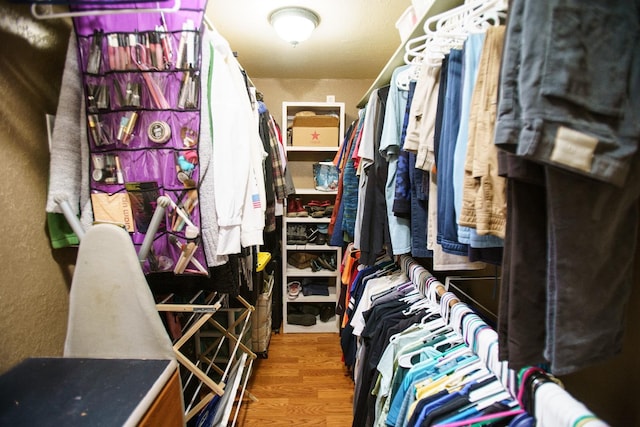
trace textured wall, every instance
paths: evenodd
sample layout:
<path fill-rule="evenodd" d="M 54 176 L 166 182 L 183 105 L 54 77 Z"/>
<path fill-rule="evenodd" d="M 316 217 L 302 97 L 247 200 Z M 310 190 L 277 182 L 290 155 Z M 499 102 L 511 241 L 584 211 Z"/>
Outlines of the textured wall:
<path fill-rule="evenodd" d="M 52 251 L 46 229 L 45 202 L 49 160 L 45 118 L 45 113 L 55 113 L 70 25 L 63 20 L 36 21 L 31 17 L 28 5 L 0 2 L 0 117 L 0 199 L 2 203 L 0 226 L 2 231 L 0 291 L 0 372 L 5 371 L 26 357 L 35 356 L 61 356 L 66 328 L 71 263 L 76 259 L 74 249 Z"/>
<path fill-rule="evenodd" d="M 271 113 L 280 125 L 282 118 L 282 102 L 296 102 L 300 101 L 309 102 L 325 102 L 327 96 L 335 95 L 335 102 L 345 102 L 345 131 L 349 124 L 357 118 L 357 104 L 373 82 L 367 79 L 346 79 L 341 80 L 333 79 L 291 79 L 257 78 L 252 80 L 257 89 L 263 93 L 265 102 Z"/>

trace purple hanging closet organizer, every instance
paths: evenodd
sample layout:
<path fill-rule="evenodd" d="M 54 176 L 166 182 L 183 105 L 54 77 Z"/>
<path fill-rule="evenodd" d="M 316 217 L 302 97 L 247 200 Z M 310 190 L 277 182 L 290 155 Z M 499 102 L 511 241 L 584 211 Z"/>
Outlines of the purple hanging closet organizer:
<path fill-rule="evenodd" d="M 187 215 L 187 221 L 171 206 L 154 237 L 151 253 L 143 266 L 145 273 L 167 272 L 208 275 L 207 263 L 200 239 L 201 212 L 199 207 L 198 186 L 201 175 L 198 159 L 198 148 L 200 128 L 201 34 L 206 0 L 181 0 L 180 10 L 172 13 L 160 12 L 105 14 L 73 17 L 73 22 L 78 42 L 78 55 L 82 72 L 86 110 L 87 139 L 89 144 L 92 203 L 96 213 L 94 197 L 107 195 L 130 207 L 123 206 L 125 224 L 137 249 L 142 244 L 159 196 L 168 196 Z M 147 9 L 151 7 L 170 8 L 174 1 L 101 4 L 101 8 Z M 96 8 L 96 4 L 77 4 L 70 7 L 73 12 Z M 185 262 L 192 252 L 194 261 Z"/>

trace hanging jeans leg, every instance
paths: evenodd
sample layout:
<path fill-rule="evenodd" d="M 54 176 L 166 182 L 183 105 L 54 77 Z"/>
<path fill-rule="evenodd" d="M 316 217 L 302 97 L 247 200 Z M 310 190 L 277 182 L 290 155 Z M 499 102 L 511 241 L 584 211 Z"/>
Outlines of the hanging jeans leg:
<path fill-rule="evenodd" d="M 624 310 L 633 282 L 633 269 L 638 227 L 638 198 L 640 194 L 640 167 L 637 155 L 626 184 L 622 188 L 550 167 L 546 168 L 548 214 L 549 218 L 549 242 L 551 253 L 548 275 L 548 331 L 546 355 L 552 364 L 551 369 L 554 374 L 567 374 L 592 364 L 608 359 L 621 351 L 624 321 Z"/>

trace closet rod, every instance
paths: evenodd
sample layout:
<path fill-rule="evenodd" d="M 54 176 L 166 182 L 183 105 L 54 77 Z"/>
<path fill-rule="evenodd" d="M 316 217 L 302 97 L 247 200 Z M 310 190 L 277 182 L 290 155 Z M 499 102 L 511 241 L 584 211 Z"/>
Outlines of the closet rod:
<path fill-rule="evenodd" d="M 419 264 L 410 255 L 401 255 L 399 265 L 400 263 L 401 268 L 409 278 L 417 287 L 422 296 L 428 297 L 427 292 L 431 286 L 434 286 L 439 298 L 447 292 L 446 287 L 430 272 Z M 458 298 L 452 298 L 449 303 L 450 308 L 461 302 Z M 419 268 L 420 272 L 416 272 L 417 268 Z"/>

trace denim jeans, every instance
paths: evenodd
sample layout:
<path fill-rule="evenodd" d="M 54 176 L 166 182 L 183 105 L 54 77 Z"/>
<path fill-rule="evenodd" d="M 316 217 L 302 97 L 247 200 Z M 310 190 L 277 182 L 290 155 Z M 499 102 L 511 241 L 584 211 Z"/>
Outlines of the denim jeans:
<path fill-rule="evenodd" d="M 453 160 L 457 136 L 460 124 L 460 118 L 462 71 L 462 50 L 451 49 L 449 56 L 445 93 L 444 106 L 437 158 L 437 184 L 438 212 L 437 241 L 445 252 L 453 254 L 467 256 L 467 246 L 458 242 L 456 214 L 454 203 L 453 180 Z"/>
<path fill-rule="evenodd" d="M 508 40 L 502 69 L 501 108 L 498 115 L 499 126 L 496 135 L 498 144 L 512 144 L 517 134 L 517 154 L 533 160 L 619 186 L 624 185 L 640 139 L 640 25 L 637 20 L 640 6 L 637 1 L 615 0 L 604 3 L 597 0 L 556 0 L 533 2 L 513 0 L 511 9 Z"/>

